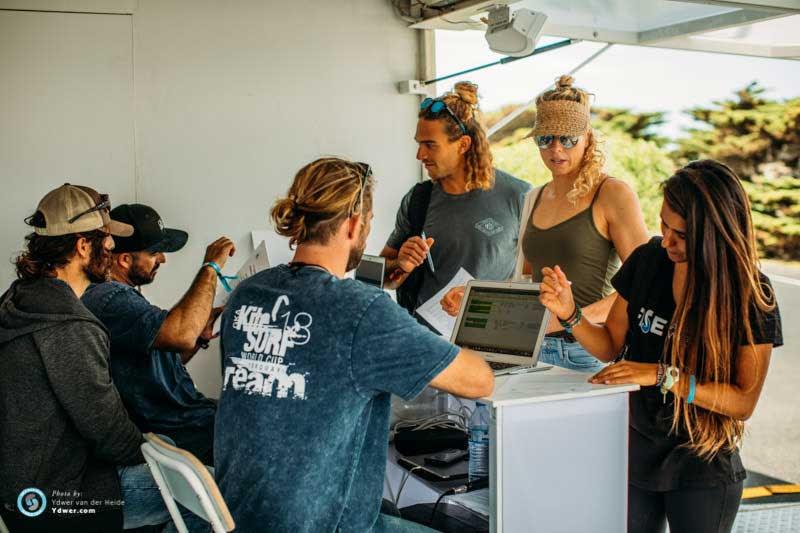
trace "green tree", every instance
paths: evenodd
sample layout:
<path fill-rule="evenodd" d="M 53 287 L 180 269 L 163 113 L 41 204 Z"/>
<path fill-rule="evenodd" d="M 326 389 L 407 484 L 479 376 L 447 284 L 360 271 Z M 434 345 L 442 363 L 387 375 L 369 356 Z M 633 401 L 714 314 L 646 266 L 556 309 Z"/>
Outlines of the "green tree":
<path fill-rule="evenodd" d="M 613 130 L 606 134 L 600 133 L 601 146 L 607 155 L 606 169 L 609 175 L 623 180 L 630 184 L 638 194 L 647 226 L 654 233 L 658 232 L 661 201 L 660 183 L 669 177 L 676 170 L 673 161 L 655 142 L 634 138 L 625 132 Z M 551 174 L 542 161 L 537 148 L 532 140 L 522 140 L 528 132 L 527 128 L 518 130 L 493 145 L 493 154 L 496 167 L 535 185 L 541 185 L 551 180 Z"/>
<path fill-rule="evenodd" d="M 660 136 L 656 133 L 657 128 L 665 123 L 665 113 L 660 111 L 635 113 L 626 108 L 598 108 L 593 111 L 594 117 L 593 124 L 597 129 L 607 132 L 619 132 L 629 134 L 632 138 L 655 142 L 657 146 L 662 147 L 668 142 L 667 138 Z"/>
<path fill-rule="evenodd" d="M 783 101 L 766 100 L 762 96 L 765 90 L 755 81 L 735 93 L 737 98 L 714 102 L 714 107 L 689 109 L 687 113 L 700 123 L 700 127 L 687 130 L 690 136 L 678 140 L 678 148 L 675 154 L 678 164 L 684 164 L 690 160 L 702 158 L 712 158 L 727 163 L 741 178 L 746 179 L 759 173 L 759 166 L 765 163 L 781 162 L 791 169 L 794 177 L 800 178 L 800 98 Z"/>
<path fill-rule="evenodd" d="M 753 217 L 758 243 L 764 256 L 788 259 L 800 259 L 800 98 L 781 101 L 770 100 L 763 97 L 765 89 L 753 82 L 735 93 L 734 98 L 718 102 L 707 108 L 694 108 L 687 111 L 700 125 L 689 130 L 687 138 L 679 139 L 673 157 L 680 166 L 693 159 L 710 158 L 723 162 L 732 168 L 744 182 L 753 208 Z"/>
<path fill-rule="evenodd" d="M 593 126 L 600 131 L 607 133 L 616 132 L 626 133 L 635 139 L 640 139 L 654 142 L 659 146 L 666 144 L 667 139 L 656 134 L 657 127 L 665 123 L 664 112 L 644 112 L 638 113 L 626 108 L 596 108 L 592 110 L 593 120 Z M 535 121 L 535 109 L 531 106 L 496 133 L 492 138 L 492 142 L 499 142 L 509 137 L 513 137 L 516 131 L 520 129 L 530 129 Z M 516 110 L 518 106 L 514 104 L 503 106 L 497 110 L 484 114 L 484 123 L 488 130 L 510 113 Z"/>

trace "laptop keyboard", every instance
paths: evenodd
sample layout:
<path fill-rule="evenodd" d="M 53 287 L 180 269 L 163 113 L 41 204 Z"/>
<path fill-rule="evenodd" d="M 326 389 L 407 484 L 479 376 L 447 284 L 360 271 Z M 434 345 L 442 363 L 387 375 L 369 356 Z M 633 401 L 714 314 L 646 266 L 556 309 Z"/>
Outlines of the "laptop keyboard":
<path fill-rule="evenodd" d="M 491 369 L 496 370 L 501 370 L 513 367 L 519 366 L 520 365 L 499 362 L 489 361 L 488 363 Z"/>

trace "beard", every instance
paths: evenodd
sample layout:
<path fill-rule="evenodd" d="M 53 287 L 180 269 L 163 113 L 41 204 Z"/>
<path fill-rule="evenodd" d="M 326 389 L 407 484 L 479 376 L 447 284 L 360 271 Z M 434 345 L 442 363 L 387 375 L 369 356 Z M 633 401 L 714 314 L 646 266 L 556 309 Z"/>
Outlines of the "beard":
<path fill-rule="evenodd" d="M 97 243 L 93 243 L 91 256 L 89 262 L 84 268 L 84 272 L 91 283 L 103 283 L 109 280 L 112 263 L 112 255 L 110 251 L 106 250 L 101 241 Z"/>
<path fill-rule="evenodd" d="M 157 273 L 158 267 L 158 263 L 153 269 L 148 271 L 140 266 L 134 261 L 128 273 L 128 278 L 133 285 L 138 287 L 152 283 Z"/>
<path fill-rule="evenodd" d="M 350 249 L 346 268 L 346 272 L 352 271 L 357 268 L 360 263 L 364 253 L 366 246 L 366 236 L 362 231 L 362 236 L 359 243 L 354 247 Z"/>

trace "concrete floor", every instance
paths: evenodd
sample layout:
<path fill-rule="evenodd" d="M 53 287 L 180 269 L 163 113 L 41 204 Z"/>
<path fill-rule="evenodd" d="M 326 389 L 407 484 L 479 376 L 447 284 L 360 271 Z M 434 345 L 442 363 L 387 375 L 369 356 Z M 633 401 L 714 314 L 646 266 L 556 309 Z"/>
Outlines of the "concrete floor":
<path fill-rule="evenodd" d="M 776 290 L 783 321 L 784 346 L 774 351 L 765 385 L 755 413 L 747 424 L 747 432 L 742 449 L 743 461 L 747 469 L 756 471 L 791 482 L 800 483 L 800 266 L 764 262 L 763 271 L 773 278 L 773 285 Z"/>

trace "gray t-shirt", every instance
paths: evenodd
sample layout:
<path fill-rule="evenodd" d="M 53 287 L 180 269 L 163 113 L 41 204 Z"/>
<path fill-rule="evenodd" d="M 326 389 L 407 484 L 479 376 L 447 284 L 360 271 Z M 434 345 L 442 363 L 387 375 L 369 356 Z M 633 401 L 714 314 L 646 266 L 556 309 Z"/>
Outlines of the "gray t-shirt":
<path fill-rule="evenodd" d="M 489 280 L 506 280 L 512 276 L 515 265 L 520 219 L 526 193 L 531 189 L 531 185 L 499 170 L 495 170 L 495 185 L 490 191 L 474 190 L 464 194 L 452 195 L 445 192 L 438 184 L 434 184 L 424 226 L 425 235 L 436 240 L 430 251 L 436 273 L 432 273 L 426 262 L 418 268 L 424 268 L 423 282 L 417 298 L 417 305 L 421 305 L 448 283 L 462 267 L 476 279 Z M 387 240 L 387 247 L 399 250 L 403 243 L 412 236 L 408 214 L 411 195 L 411 190 L 403 199 L 397 214 L 395 229 Z"/>

